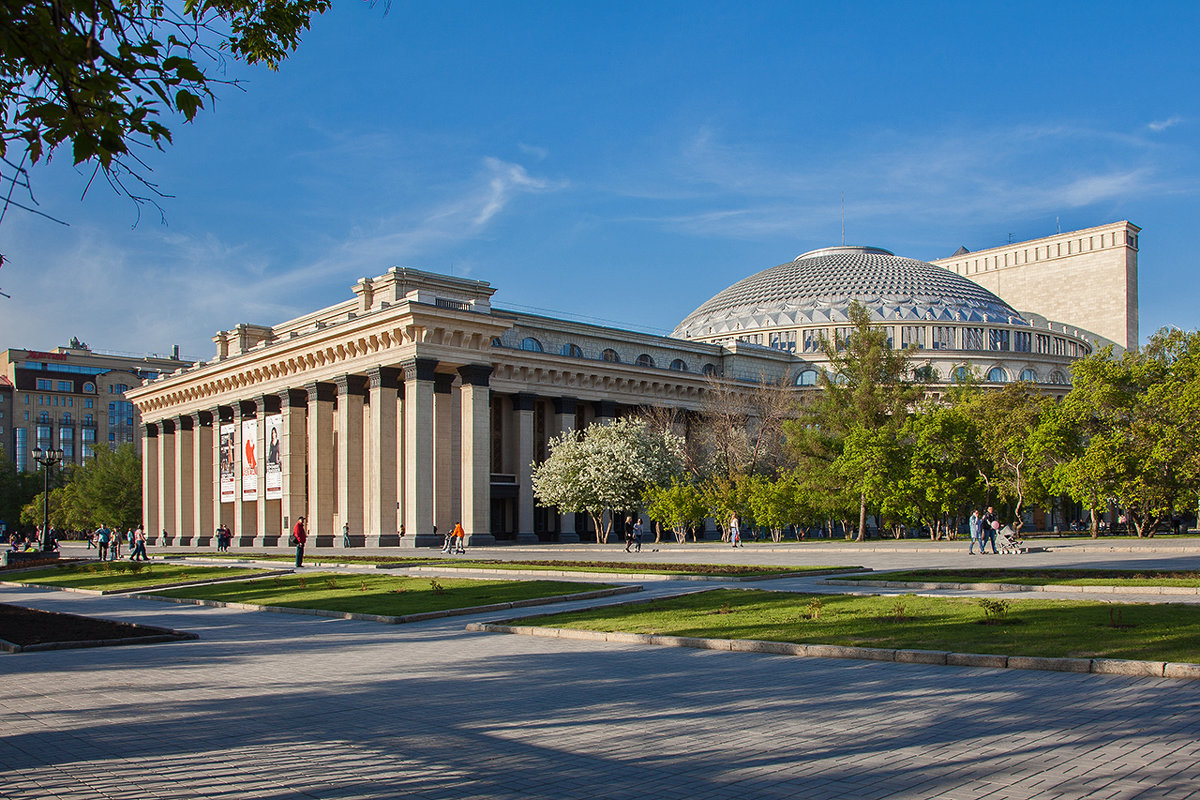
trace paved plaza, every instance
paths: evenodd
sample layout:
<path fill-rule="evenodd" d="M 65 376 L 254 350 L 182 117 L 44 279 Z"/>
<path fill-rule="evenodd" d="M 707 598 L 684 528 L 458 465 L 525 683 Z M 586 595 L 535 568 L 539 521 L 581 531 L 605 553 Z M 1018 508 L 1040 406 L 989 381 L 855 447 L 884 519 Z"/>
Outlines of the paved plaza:
<path fill-rule="evenodd" d="M 0 656 L 2 798 L 705 798 L 1186 798 L 1200 795 L 1200 682 L 787 657 L 465 632 L 466 622 L 512 617 L 511 611 L 396 626 L 4 586 L 0 602 L 171 627 L 198 633 L 199 641 Z M 1085 541 L 1014 559 L 985 561 L 949 547 L 903 552 L 879 546 L 835 553 L 778 548 L 663 547 L 643 560 L 734 560 L 746 563 L 851 563 L 874 567 L 995 565 L 1198 567 L 1200 540 L 1182 540 L 1119 553 Z M 472 556 L 596 558 L 597 548 L 578 547 L 569 552 L 547 547 L 474 552 Z M 757 588 L 812 589 L 812 578 L 755 584 Z M 648 594 L 673 593 L 681 583 L 645 583 Z M 627 558 L 611 544 L 604 555 Z"/>

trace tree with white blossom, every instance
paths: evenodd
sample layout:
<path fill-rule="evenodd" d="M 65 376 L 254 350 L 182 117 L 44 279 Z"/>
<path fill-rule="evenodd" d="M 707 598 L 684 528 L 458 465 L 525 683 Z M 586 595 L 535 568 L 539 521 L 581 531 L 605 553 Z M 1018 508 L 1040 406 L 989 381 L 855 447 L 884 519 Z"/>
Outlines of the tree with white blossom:
<path fill-rule="evenodd" d="M 549 442 L 549 457 L 543 463 L 533 465 L 532 480 L 534 494 L 540 505 L 557 507 L 563 513 L 587 513 L 593 521 L 599 542 L 607 542 L 612 526 L 612 513 L 606 527 L 603 521 L 605 511 L 620 512 L 638 509 L 649 487 L 668 485 L 683 473 L 683 438 L 668 431 L 654 430 L 641 419 L 628 417 L 610 424 L 594 424 L 581 431 L 567 431 Z"/>

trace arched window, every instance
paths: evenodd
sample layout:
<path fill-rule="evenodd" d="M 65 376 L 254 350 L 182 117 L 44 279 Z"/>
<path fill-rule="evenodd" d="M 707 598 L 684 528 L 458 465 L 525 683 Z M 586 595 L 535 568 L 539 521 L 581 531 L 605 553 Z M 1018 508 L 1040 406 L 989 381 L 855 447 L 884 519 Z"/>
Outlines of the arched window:
<path fill-rule="evenodd" d="M 91 382 L 85 382 L 83 385 L 83 393 L 94 393 L 96 390 L 95 384 Z"/>
<path fill-rule="evenodd" d="M 710 377 L 716 377 L 718 373 L 717 367 L 713 364 L 709 363 L 704 365 L 703 370 L 702 369 L 704 375 Z"/>
<path fill-rule="evenodd" d="M 45 411 L 40 412 L 38 421 L 41 423 L 49 423 L 50 421 L 49 413 Z"/>
<path fill-rule="evenodd" d="M 688 368 L 686 362 L 681 359 L 674 359 L 669 366 L 671 371 L 687 372 Z"/>
<path fill-rule="evenodd" d="M 971 376 L 970 369 L 966 366 L 957 366 L 953 373 L 953 380 L 957 382 L 963 382 L 968 380 Z"/>
<path fill-rule="evenodd" d="M 798 374 L 795 380 L 795 386 L 816 386 L 818 374 L 816 370 L 812 369 L 806 369 Z"/>
<path fill-rule="evenodd" d="M 920 382 L 928 383 L 938 381 L 940 377 L 938 370 L 931 365 L 926 364 L 914 369 L 914 379 Z"/>
<path fill-rule="evenodd" d="M 581 358 L 583 357 L 583 351 L 579 346 L 573 343 L 567 343 L 562 346 L 561 354 L 568 357 Z"/>
<path fill-rule="evenodd" d="M 620 363 L 621 361 L 619 354 L 614 350 L 610 348 L 606 348 L 601 355 L 601 359 L 606 362 L 615 363 Z"/>
<path fill-rule="evenodd" d="M 63 414 L 62 421 L 62 425 L 68 425 L 72 424 L 72 415 L 68 412 Z"/>
<path fill-rule="evenodd" d="M 1050 374 L 1050 383 L 1058 385 L 1064 385 L 1068 383 L 1066 376 L 1061 372 L 1056 370 Z"/>
<path fill-rule="evenodd" d="M 1037 382 L 1038 378 L 1036 371 L 1030 368 L 1026 368 L 1020 373 L 1020 381 Z"/>
<path fill-rule="evenodd" d="M 526 337 L 521 341 L 520 346 L 521 350 L 540 353 L 544 351 L 540 341 L 532 337 Z"/>
<path fill-rule="evenodd" d="M 654 359 L 648 354 L 642 354 L 637 357 L 636 362 L 637 366 L 644 367 L 654 367 L 655 365 Z"/>
<path fill-rule="evenodd" d="M 491 347 L 502 347 L 502 340 L 498 337 L 493 337 L 491 341 Z"/>
<path fill-rule="evenodd" d="M 1004 369 L 997 367 L 993 367 L 988 373 L 987 380 L 991 382 L 1004 383 L 1008 381 L 1008 376 Z"/>

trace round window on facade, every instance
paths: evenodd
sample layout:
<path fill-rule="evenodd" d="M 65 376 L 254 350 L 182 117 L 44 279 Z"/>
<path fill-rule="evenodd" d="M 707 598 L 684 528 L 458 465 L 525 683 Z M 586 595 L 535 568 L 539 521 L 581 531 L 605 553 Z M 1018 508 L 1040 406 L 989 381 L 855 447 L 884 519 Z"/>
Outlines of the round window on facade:
<path fill-rule="evenodd" d="M 644 367 L 654 367 L 655 363 L 652 357 L 648 354 L 642 354 L 637 357 L 636 362 L 637 366 Z"/>
<path fill-rule="evenodd" d="M 991 382 L 1002 383 L 1007 382 L 1008 378 L 1007 374 L 1001 367 L 995 367 L 988 371 L 987 380 Z"/>
<path fill-rule="evenodd" d="M 1038 378 L 1037 374 L 1033 369 L 1027 368 L 1021 371 L 1020 380 L 1030 382 L 1037 382 Z"/>
<path fill-rule="evenodd" d="M 614 350 L 610 348 L 606 348 L 601 355 L 601 359 L 606 362 L 613 363 L 620 363 L 621 361 L 619 354 Z"/>
<path fill-rule="evenodd" d="M 816 370 L 811 369 L 807 369 L 798 374 L 795 381 L 795 385 L 800 386 L 815 386 L 817 382 L 818 374 Z"/>
<path fill-rule="evenodd" d="M 544 352 L 540 341 L 532 337 L 526 337 L 521 341 L 520 348 L 522 350 L 539 353 Z"/>
<path fill-rule="evenodd" d="M 670 363 L 670 368 L 672 371 L 687 372 L 688 368 L 686 362 L 681 359 L 675 359 Z"/>
<path fill-rule="evenodd" d="M 579 346 L 573 343 L 568 343 L 563 345 L 561 350 L 561 354 L 568 357 L 581 358 L 583 357 L 583 351 Z"/>
<path fill-rule="evenodd" d="M 96 390 L 95 384 L 91 382 L 85 382 L 83 385 L 83 393 L 94 393 Z"/>

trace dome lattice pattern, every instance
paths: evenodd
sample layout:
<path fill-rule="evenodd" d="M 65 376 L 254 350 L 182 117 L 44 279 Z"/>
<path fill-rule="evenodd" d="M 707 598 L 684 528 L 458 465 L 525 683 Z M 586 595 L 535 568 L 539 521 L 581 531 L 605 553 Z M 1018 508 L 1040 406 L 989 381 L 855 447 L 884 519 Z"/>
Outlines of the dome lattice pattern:
<path fill-rule="evenodd" d="M 726 288 L 696 309 L 676 327 L 671 336 L 679 338 L 698 338 L 771 328 L 844 323 L 851 300 L 867 307 L 873 321 L 919 321 L 1025 323 L 1018 313 L 995 295 L 966 278 L 941 267 L 913 259 L 899 257 L 884 249 L 865 247 L 831 247 L 805 253 L 790 262 L 765 269 Z"/>

